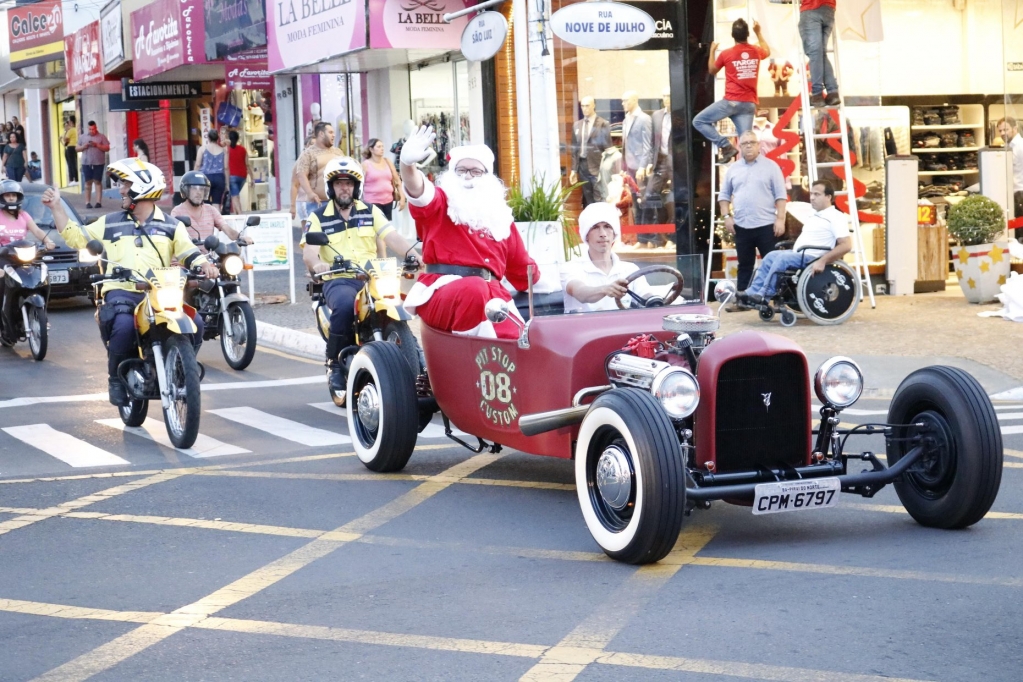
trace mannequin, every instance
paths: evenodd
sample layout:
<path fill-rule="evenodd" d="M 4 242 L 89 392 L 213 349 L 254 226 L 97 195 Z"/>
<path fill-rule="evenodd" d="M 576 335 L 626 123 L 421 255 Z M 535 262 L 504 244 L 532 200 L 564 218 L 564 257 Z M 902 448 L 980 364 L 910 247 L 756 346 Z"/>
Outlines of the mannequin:
<path fill-rule="evenodd" d="M 661 224 L 671 222 L 674 214 L 673 198 L 671 192 L 673 168 L 671 137 L 671 109 L 670 88 L 665 87 L 662 91 L 662 108 L 652 114 L 652 163 L 646 167 L 647 182 L 644 195 L 642 217 L 637 221 L 641 224 Z M 638 248 L 649 248 L 666 245 L 666 240 L 659 234 L 653 233 L 637 234 Z"/>
<path fill-rule="evenodd" d="M 306 140 L 312 136 L 313 127 L 321 120 L 321 109 L 319 103 L 313 102 L 310 107 L 311 120 L 306 123 L 305 130 L 305 134 Z"/>
<path fill-rule="evenodd" d="M 580 107 L 584 117 L 574 123 L 571 148 L 572 166 L 570 173 L 570 184 L 574 184 L 581 180 L 585 183 L 582 188 L 582 202 L 583 208 L 598 200 L 596 192 L 597 177 L 600 171 L 602 153 L 611 143 L 609 122 L 595 114 L 595 98 L 588 96 L 580 99 Z"/>

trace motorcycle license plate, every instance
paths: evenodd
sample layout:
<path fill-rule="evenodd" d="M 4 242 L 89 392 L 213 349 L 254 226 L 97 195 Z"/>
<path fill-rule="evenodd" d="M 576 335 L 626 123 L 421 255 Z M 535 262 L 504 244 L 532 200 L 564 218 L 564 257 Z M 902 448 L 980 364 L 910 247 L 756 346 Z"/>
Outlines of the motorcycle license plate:
<path fill-rule="evenodd" d="M 837 505 L 841 484 L 838 478 L 825 478 L 760 484 L 756 486 L 752 514 L 757 515 L 794 511 L 812 510 Z"/>
<path fill-rule="evenodd" d="M 51 271 L 48 275 L 48 281 L 52 284 L 65 284 L 69 283 L 69 273 L 66 271 Z"/>

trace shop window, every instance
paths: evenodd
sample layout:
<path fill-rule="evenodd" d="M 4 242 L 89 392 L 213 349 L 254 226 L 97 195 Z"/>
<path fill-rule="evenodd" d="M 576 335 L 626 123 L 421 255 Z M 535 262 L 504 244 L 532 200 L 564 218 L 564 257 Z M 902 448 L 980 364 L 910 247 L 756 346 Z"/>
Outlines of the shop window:
<path fill-rule="evenodd" d="M 436 148 L 437 156 L 425 163 L 425 172 L 436 175 L 447 168 L 447 155 L 452 147 L 470 143 L 470 129 L 468 70 L 466 61 L 436 63 L 410 69 L 410 90 L 412 118 L 416 125 L 432 125 L 437 135 Z"/>

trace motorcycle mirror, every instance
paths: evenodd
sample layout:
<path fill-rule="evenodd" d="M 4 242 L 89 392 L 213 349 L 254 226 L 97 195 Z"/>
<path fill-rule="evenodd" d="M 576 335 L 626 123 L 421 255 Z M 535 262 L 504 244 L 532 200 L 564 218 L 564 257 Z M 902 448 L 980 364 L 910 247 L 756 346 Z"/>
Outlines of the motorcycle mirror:
<path fill-rule="evenodd" d="M 181 216 L 176 218 L 188 228 L 191 228 L 192 224 L 190 217 L 186 216 Z"/>
<path fill-rule="evenodd" d="M 715 286 L 714 293 L 715 299 L 720 302 L 718 313 L 727 305 L 729 301 L 736 297 L 737 293 L 736 285 L 731 280 L 722 280 Z"/>
<path fill-rule="evenodd" d="M 104 249 L 102 242 L 99 240 L 93 239 L 87 243 L 86 247 L 90 254 L 94 256 L 99 256 L 103 253 Z"/>
<path fill-rule="evenodd" d="M 510 314 L 506 302 L 496 298 L 490 300 L 485 306 L 485 317 L 493 324 L 497 324 L 507 320 Z"/>
<path fill-rule="evenodd" d="M 84 224 L 86 225 L 90 225 L 94 223 L 98 220 L 98 216 L 91 216 L 84 219 Z"/>
<path fill-rule="evenodd" d="M 208 251 L 214 251 L 220 243 L 218 238 L 214 235 L 210 235 L 204 240 L 203 244 L 204 248 Z"/>
<path fill-rule="evenodd" d="M 307 244 L 317 246 L 327 246 L 329 243 L 329 236 L 322 232 L 308 232 L 305 236 L 305 240 Z"/>
<path fill-rule="evenodd" d="M 260 216 L 249 216 L 246 222 L 246 226 L 255 226 L 260 224 L 261 220 Z"/>

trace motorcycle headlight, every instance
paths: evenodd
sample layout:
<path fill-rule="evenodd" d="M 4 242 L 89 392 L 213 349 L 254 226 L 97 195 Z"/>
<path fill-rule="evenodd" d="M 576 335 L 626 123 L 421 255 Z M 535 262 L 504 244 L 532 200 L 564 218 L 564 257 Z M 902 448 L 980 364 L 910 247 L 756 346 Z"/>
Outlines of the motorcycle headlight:
<path fill-rule="evenodd" d="M 824 362 L 817 370 L 814 381 L 815 392 L 819 400 L 823 403 L 840 409 L 848 407 L 858 400 L 863 390 L 863 379 L 861 370 L 853 360 L 847 357 L 837 356 Z"/>
<path fill-rule="evenodd" d="M 221 262 L 221 269 L 230 276 L 237 276 L 244 268 L 244 263 L 240 256 L 234 255 L 228 255 Z"/>
<path fill-rule="evenodd" d="M 376 290 L 379 297 L 384 298 L 396 298 L 400 297 L 400 281 L 395 277 L 385 277 L 376 279 Z"/>
<path fill-rule="evenodd" d="M 27 263 L 31 262 L 35 259 L 37 251 L 36 247 L 32 246 L 26 247 L 14 247 L 15 257 L 17 260 L 23 263 Z"/>
<path fill-rule="evenodd" d="M 89 252 L 88 249 L 79 249 L 79 262 L 83 264 L 90 264 L 98 261 L 100 257 L 99 255 L 94 255 Z"/>
<path fill-rule="evenodd" d="M 700 397 L 700 391 L 696 378 L 689 372 L 676 367 L 658 373 L 654 379 L 651 389 L 652 394 L 661 404 L 670 417 L 674 419 L 683 419 L 694 413 L 699 403 Z"/>
<path fill-rule="evenodd" d="M 183 301 L 183 293 L 181 289 L 175 288 L 162 288 L 156 291 L 157 302 L 162 309 L 176 309 L 180 307 Z"/>

